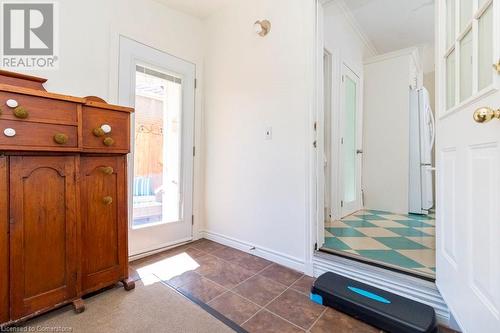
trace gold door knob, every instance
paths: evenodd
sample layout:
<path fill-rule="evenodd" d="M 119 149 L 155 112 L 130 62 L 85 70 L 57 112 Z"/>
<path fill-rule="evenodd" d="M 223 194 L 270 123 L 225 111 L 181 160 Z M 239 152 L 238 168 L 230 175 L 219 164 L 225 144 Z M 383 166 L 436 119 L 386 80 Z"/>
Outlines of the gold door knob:
<path fill-rule="evenodd" d="M 25 119 L 28 118 L 29 114 L 27 110 L 24 107 L 20 106 L 19 106 L 14 109 L 14 116 L 21 119 Z"/>
<path fill-rule="evenodd" d="M 500 74 L 500 60 L 495 64 L 493 64 L 494 71 L 495 69 L 496 71 L 496 72 Z"/>
<path fill-rule="evenodd" d="M 112 146 L 114 144 L 114 140 L 110 137 L 106 137 L 103 141 L 103 144 L 107 146 Z"/>
<path fill-rule="evenodd" d="M 54 134 L 53 140 L 58 144 L 66 144 L 68 141 L 68 136 L 64 134 L 60 133 L 55 135 Z"/>
<path fill-rule="evenodd" d="M 496 110 L 492 110 L 494 109 L 487 107 L 483 107 L 476 110 L 473 117 L 476 122 L 481 123 L 486 123 L 490 121 L 495 118 L 500 120 L 500 109 Z"/>
<path fill-rule="evenodd" d="M 111 196 L 107 196 L 103 198 L 103 203 L 106 205 L 111 205 L 113 201 L 113 200 Z"/>
<path fill-rule="evenodd" d="M 93 131 L 93 135 L 97 137 L 101 137 L 105 135 L 105 133 L 99 126 L 98 128 L 94 128 Z"/>
<path fill-rule="evenodd" d="M 101 167 L 100 171 L 101 169 L 101 173 L 102 172 L 107 175 L 109 175 L 113 174 L 114 170 L 112 167 Z"/>

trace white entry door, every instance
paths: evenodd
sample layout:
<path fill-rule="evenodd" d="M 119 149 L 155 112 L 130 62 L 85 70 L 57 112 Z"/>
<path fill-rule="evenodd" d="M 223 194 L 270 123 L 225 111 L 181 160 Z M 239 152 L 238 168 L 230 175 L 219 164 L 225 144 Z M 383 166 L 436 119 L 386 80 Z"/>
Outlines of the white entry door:
<path fill-rule="evenodd" d="M 438 91 L 439 101 L 438 108 L 437 147 L 437 285 L 454 316 L 465 333 L 500 332 L 500 119 L 493 119 L 488 122 L 478 123 L 473 118 L 475 111 L 482 107 L 492 108 L 491 112 L 485 109 L 476 117 L 478 121 L 488 120 L 500 106 L 500 68 L 495 66 L 500 58 L 500 0 L 445 0 L 436 2 L 438 13 Z"/>
<path fill-rule="evenodd" d="M 135 107 L 135 112 L 132 117 L 132 152 L 129 157 L 129 256 L 140 255 L 187 241 L 192 239 L 193 162 L 195 65 L 124 37 L 120 37 L 120 54 L 119 103 Z"/>
<path fill-rule="evenodd" d="M 362 115 L 360 102 L 361 98 L 360 94 L 361 90 L 359 77 L 346 65 L 342 64 L 342 71 L 340 120 L 341 128 L 340 177 L 341 191 L 340 195 L 341 201 L 341 217 L 344 217 L 362 208 L 361 177 L 362 172 L 361 168 L 362 158 Z"/>

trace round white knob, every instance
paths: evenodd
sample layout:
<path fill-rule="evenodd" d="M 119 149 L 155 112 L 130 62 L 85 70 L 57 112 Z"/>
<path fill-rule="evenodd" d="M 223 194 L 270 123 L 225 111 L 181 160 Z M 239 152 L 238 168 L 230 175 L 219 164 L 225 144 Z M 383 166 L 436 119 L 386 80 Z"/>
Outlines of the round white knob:
<path fill-rule="evenodd" d="M 112 129 L 110 125 L 107 124 L 103 124 L 101 127 L 101 128 L 105 134 L 107 134 L 111 133 Z"/>
<path fill-rule="evenodd" d="M 4 135 L 8 137 L 13 137 L 17 134 L 16 133 L 15 129 L 11 128 L 6 128 L 4 131 Z"/>
<path fill-rule="evenodd" d="M 6 105 L 11 108 L 15 108 L 19 105 L 17 101 L 13 99 L 10 99 L 6 101 Z"/>

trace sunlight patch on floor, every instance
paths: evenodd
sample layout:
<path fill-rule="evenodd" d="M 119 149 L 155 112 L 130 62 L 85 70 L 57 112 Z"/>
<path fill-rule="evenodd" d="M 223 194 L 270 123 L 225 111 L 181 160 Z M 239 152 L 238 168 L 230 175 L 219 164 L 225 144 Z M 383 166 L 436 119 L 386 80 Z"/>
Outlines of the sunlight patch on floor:
<path fill-rule="evenodd" d="M 138 274 L 145 285 L 149 285 L 158 282 L 160 280 L 166 281 L 189 271 L 193 271 L 199 267 L 199 264 L 188 254 L 184 252 L 168 258 L 149 264 L 137 269 Z"/>

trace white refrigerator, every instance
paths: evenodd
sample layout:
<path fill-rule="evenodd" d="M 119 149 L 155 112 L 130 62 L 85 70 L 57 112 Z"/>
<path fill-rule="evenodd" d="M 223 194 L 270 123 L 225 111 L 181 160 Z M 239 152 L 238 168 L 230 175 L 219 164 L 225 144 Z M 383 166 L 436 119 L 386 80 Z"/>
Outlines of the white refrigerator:
<path fill-rule="evenodd" d="M 428 214 L 430 209 L 434 206 L 433 184 L 434 172 L 432 154 L 435 138 L 435 122 L 433 112 L 430 105 L 429 92 L 424 88 L 410 90 L 410 154 L 409 177 L 409 213 L 420 214 Z"/>

